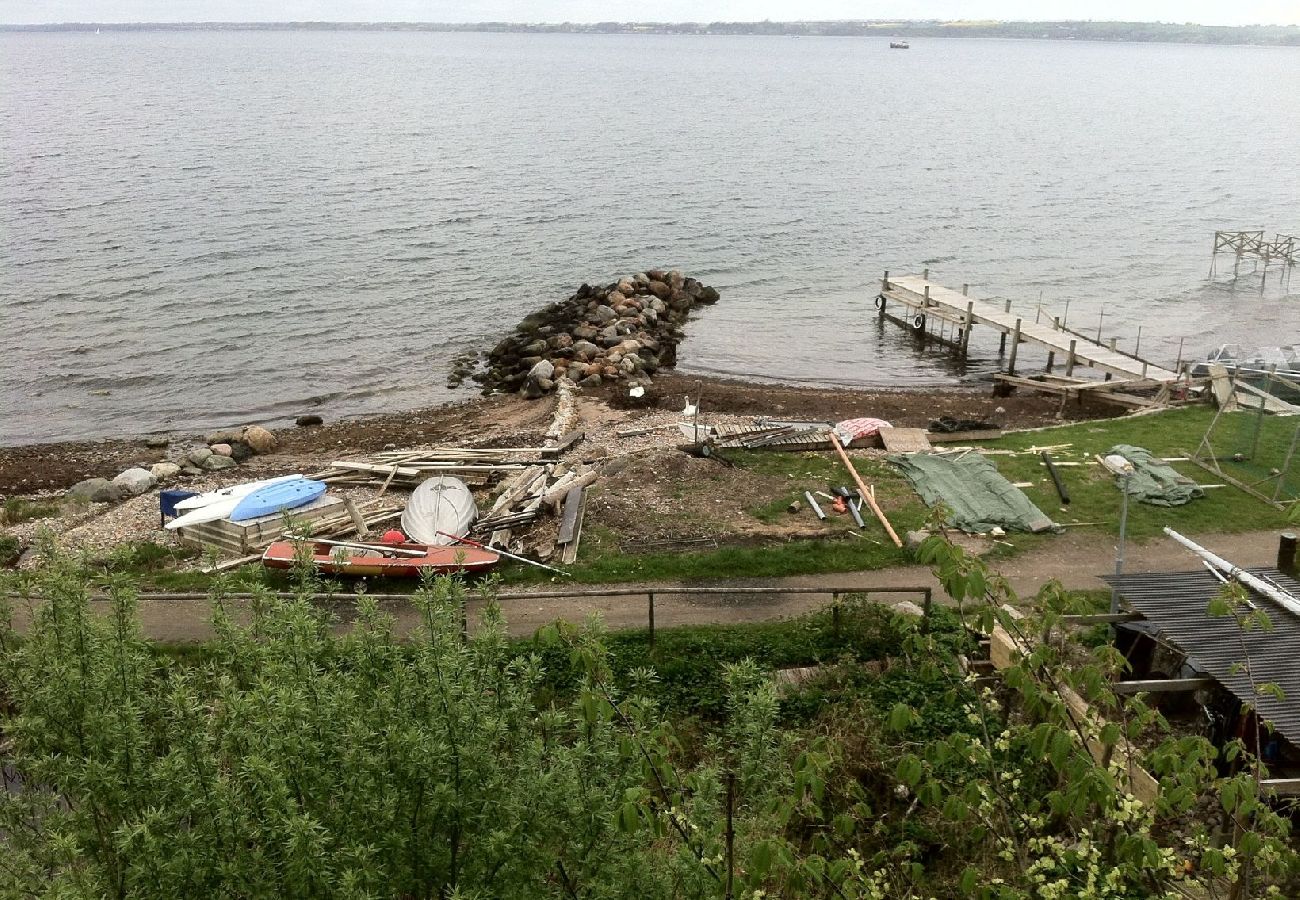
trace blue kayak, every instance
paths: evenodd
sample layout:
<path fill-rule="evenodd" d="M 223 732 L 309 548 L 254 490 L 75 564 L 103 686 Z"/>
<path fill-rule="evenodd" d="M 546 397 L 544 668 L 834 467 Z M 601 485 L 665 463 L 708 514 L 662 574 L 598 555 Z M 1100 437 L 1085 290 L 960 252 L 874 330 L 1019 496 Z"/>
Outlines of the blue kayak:
<path fill-rule="evenodd" d="M 305 505 L 319 498 L 325 493 L 327 488 L 324 483 L 304 478 L 270 484 L 245 496 L 228 516 L 231 521 L 239 522 L 273 514 Z"/>

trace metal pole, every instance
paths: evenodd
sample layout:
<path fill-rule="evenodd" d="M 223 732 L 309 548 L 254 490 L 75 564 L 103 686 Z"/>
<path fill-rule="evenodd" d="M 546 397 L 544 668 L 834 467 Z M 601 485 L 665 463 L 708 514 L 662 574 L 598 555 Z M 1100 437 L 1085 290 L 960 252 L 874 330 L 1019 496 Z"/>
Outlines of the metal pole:
<path fill-rule="evenodd" d="M 1104 319 L 1104 308 L 1100 311 L 1099 318 L 1099 322 L 1097 332 L 1097 343 L 1101 343 L 1102 331 Z"/>
<path fill-rule="evenodd" d="M 1142 326 L 1139 324 L 1137 331 L 1137 337 L 1133 354 L 1136 359 L 1140 354 L 1140 346 L 1142 331 Z"/>
<path fill-rule="evenodd" d="M 1174 368 L 1176 372 L 1181 370 L 1182 359 L 1185 337 L 1180 338 L 1178 353 L 1176 363 Z"/>
<path fill-rule="evenodd" d="M 1280 496 L 1288 476 L 1292 460 L 1296 450 L 1298 441 L 1300 441 L 1300 426 L 1298 426 L 1293 434 L 1288 451 L 1282 465 L 1279 470 L 1278 480 L 1272 500 L 1277 501 Z"/>
<path fill-rule="evenodd" d="M 1133 470 L 1131 462 L 1122 480 L 1122 501 L 1120 529 L 1115 568 L 1115 575 L 1117 579 L 1123 574 L 1127 520 L 1129 501 L 1129 486 Z M 1119 601 L 1118 584 L 1112 588 L 1110 614 L 1117 614 Z"/>

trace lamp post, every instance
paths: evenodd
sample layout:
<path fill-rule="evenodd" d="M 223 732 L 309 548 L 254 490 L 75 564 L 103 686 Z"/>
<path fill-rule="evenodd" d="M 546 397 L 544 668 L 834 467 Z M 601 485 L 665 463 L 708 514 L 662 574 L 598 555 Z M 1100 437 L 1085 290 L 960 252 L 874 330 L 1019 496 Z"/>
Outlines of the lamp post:
<path fill-rule="evenodd" d="M 1127 519 L 1129 502 L 1129 487 L 1131 478 L 1134 473 L 1134 468 L 1131 462 L 1127 462 L 1122 470 L 1122 499 L 1120 528 L 1115 567 L 1116 580 L 1122 575 L 1125 549 Z M 1110 610 L 1112 615 L 1117 614 L 1119 599 L 1118 584 L 1112 586 Z"/>

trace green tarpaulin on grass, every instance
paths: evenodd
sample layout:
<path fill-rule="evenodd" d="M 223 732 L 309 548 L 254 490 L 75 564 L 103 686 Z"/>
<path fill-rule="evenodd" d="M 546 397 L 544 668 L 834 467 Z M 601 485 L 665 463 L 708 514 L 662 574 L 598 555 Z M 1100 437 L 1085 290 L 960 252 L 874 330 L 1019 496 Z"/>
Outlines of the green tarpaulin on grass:
<path fill-rule="evenodd" d="M 1055 527 L 1052 521 L 1017 488 L 1001 475 L 989 460 L 973 452 L 959 458 L 928 454 L 893 455 L 888 460 L 901 469 L 928 507 L 941 504 L 949 511 L 948 524 L 971 533 L 985 533 L 996 527 L 1009 531 L 1041 532 Z"/>
<path fill-rule="evenodd" d="M 1118 455 L 1124 457 L 1134 466 L 1135 472 L 1130 476 L 1127 491 L 1130 497 L 1149 504 L 1169 507 L 1183 505 L 1193 499 L 1203 497 L 1205 491 L 1192 480 L 1185 477 L 1145 449 L 1129 445 L 1117 445 L 1109 450 L 1107 455 Z M 1123 491 L 1123 476 L 1118 476 L 1120 486 Z"/>

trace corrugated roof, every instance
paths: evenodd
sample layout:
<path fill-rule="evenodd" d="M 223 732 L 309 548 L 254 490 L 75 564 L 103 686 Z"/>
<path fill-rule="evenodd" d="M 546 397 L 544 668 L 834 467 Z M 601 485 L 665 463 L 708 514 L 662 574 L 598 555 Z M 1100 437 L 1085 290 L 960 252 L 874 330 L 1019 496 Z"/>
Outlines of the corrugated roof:
<path fill-rule="evenodd" d="M 1120 596 L 1131 608 L 1159 626 L 1162 636 L 1185 652 L 1194 665 L 1205 672 L 1242 701 L 1252 704 L 1292 745 L 1300 745 L 1300 617 L 1289 612 L 1273 600 L 1251 593 L 1251 600 L 1268 615 L 1273 630 L 1242 631 L 1231 617 L 1212 617 L 1206 613 L 1210 601 L 1222 591 L 1224 585 L 1205 569 L 1190 572 L 1133 574 L 1103 579 L 1117 588 Z M 1269 580 L 1300 599 L 1300 582 L 1271 567 L 1245 570 Z M 1275 683 L 1285 692 L 1283 700 L 1255 693 L 1252 684 Z M 1234 673 L 1233 666 L 1248 661 L 1251 670 Z"/>

